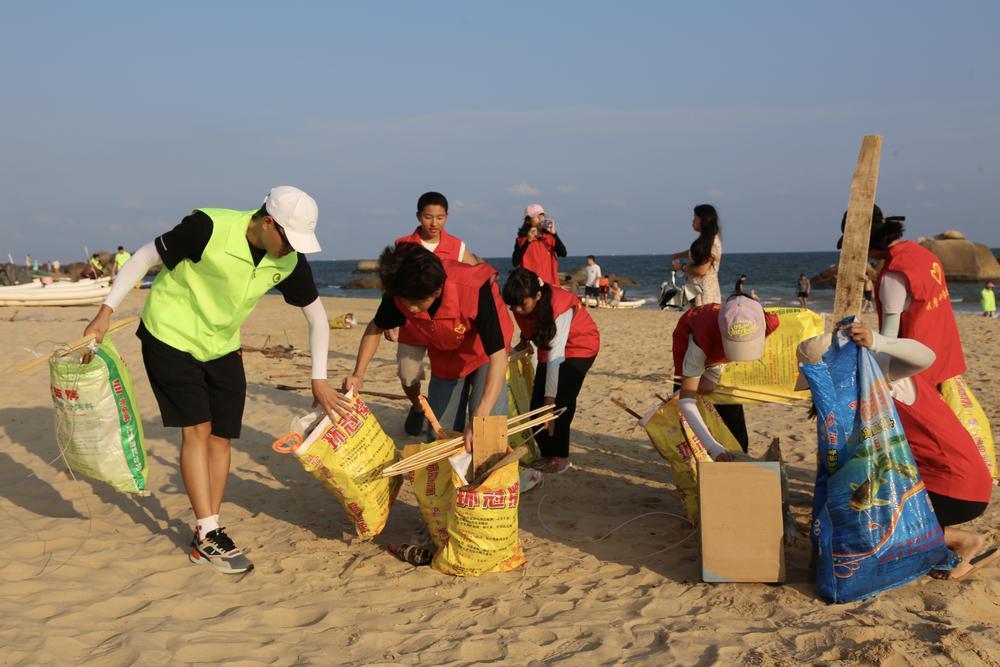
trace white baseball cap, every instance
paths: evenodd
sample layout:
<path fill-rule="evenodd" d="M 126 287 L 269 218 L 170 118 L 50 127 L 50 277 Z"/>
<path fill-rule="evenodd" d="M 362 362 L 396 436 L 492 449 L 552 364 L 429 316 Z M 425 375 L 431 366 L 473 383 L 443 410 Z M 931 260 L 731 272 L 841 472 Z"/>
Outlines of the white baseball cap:
<path fill-rule="evenodd" d="M 544 208 L 539 204 L 531 204 L 525 208 L 524 215 L 526 217 L 533 217 L 544 213 Z"/>
<path fill-rule="evenodd" d="M 318 207 L 314 199 L 304 191 L 293 186 L 277 186 L 272 188 L 264 201 L 264 207 L 269 215 L 280 225 L 293 249 L 301 253 L 314 253 L 322 250 L 314 232 L 318 219 Z"/>

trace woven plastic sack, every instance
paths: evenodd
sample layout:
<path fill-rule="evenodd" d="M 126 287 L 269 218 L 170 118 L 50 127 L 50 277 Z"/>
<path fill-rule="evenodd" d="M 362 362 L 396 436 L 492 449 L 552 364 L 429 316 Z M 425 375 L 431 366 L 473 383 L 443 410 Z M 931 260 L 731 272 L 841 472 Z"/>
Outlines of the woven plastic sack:
<path fill-rule="evenodd" d="M 452 480 L 452 469 L 447 459 L 445 459 L 407 473 L 418 506 L 435 546 L 439 548 L 447 541 L 448 535 L 447 525 L 449 511 L 454 492 L 454 486 Z M 459 434 L 446 433 L 445 438 L 431 443 L 406 445 L 403 449 L 401 458 L 405 459 L 418 453 L 424 449 L 437 445 Z"/>
<path fill-rule="evenodd" d="M 976 397 L 960 375 L 941 383 L 941 395 L 950 408 L 973 438 L 981 455 L 985 461 L 991 475 L 995 479 L 1000 478 L 996 456 L 995 442 L 991 430 L 989 421 Z"/>
<path fill-rule="evenodd" d="M 293 454 L 305 470 L 321 481 L 343 506 L 359 537 L 369 539 L 379 534 L 385 527 L 391 506 L 401 485 L 400 477 L 381 477 L 382 470 L 398 460 L 394 442 L 387 436 L 366 404 L 359 398 L 354 401 L 349 418 L 338 418 L 336 425 L 324 414 L 311 413 L 296 420 L 291 433 L 275 442 L 273 446 L 276 451 Z M 318 424 L 310 430 L 309 425 L 317 420 Z M 301 435 L 308 429 L 308 436 Z"/>
<path fill-rule="evenodd" d="M 529 355 L 521 353 L 512 353 L 508 364 L 507 381 L 509 416 L 514 417 L 529 412 L 535 377 L 534 369 Z M 527 430 L 509 436 L 509 443 L 511 448 L 523 446 L 528 448 L 528 452 L 520 460 L 525 463 L 530 463 L 539 457 L 539 451 L 531 431 Z"/>
<path fill-rule="evenodd" d="M 839 603 L 860 600 L 911 581 L 936 567 L 949 568 L 955 560 L 947 547 L 896 412 L 888 384 L 870 351 L 860 347 L 840 332 L 818 365 L 802 364 L 802 370 L 808 380 L 818 416 L 819 461 L 814 493 L 812 538 L 817 558 L 817 591 L 826 602 Z"/>
<path fill-rule="evenodd" d="M 492 472 L 481 485 L 475 488 L 461 486 L 461 478 L 452 470 L 453 488 L 447 522 L 447 540 L 434 556 L 431 566 L 443 573 L 460 576 L 477 576 L 491 572 L 507 572 L 521 566 L 525 561 L 518 534 L 519 478 L 518 465 L 515 461 Z"/>
<path fill-rule="evenodd" d="M 699 515 L 697 473 L 698 462 L 712 462 L 710 456 L 679 410 L 679 399 L 675 396 L 665 403 L 661 403 L 640 421 L 657 451 L 671 466 L 675 486 L 690 520 L 697 524 Z M 709 431 L 728 451 L 742 454 L 742 449 L 712 404 L 699 395 L 697 399 L 699 411 Z"/>
<path fill-rule="evenodd" d="M 57 443 L 67 465 L 73 472 L 110 485 L 120 491 L 132 493 L 147 493 L 147 466 L 142 425 L 130 374 L 109 337 L 92 351 L 90 361 L 82 363 L 87 351 L 52 358 L 49 364 Z"/>

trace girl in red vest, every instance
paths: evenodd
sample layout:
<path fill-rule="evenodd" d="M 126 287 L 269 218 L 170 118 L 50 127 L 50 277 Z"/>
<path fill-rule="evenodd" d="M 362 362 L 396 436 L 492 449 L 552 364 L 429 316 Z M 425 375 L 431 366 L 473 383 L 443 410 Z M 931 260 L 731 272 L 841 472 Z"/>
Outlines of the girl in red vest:
<path fill-rule="evenodd" d="M 419 244 L 443 260 L 450 260 L 474 265 L 479 263 L 477 258 L 460 239 L 447 233 L 445 227 L 448 220 L 448 202 L 445 196 L 437 192 L 426 192 L 418 198 L 416 215 L 419 225 L 412 233 L 395 241 L 396 247 L 405 242 Z M 397 350 L 398 375 L 404 392 L 412 404 L 404 425 L 405 432 L 410 435 L 418 435 L 424 428 L 424 415 L 419 403 L 422 382 L 424 378 L 423 361 L 426 351 L 426 342 L 411 325 L 385 332 L 386 340 L 398 341 Z"/>
<path fill-rule="evenodd" d="M 957 567 L 948 572 L 932 572 L 933 577 L 945 579 L 963 579 L 976 569 L 996 560 L 1000 555 L 994 547 L 983 551 L 985 540 L 983 535 L 955 528 L 982 515 L 988 507 L 992 490 L 992 479 L 973 439 L 927 378 L 925 372 L 936 364 L 936 356 L 931 348 L 914 339 L 887 337 L 874 332 L 863 322 L 852 322 L 846 330 L 858 345 L 871 349 L 891 386 L 896 409 L 937 518 L 944 531 L 946 544 L 962 559 Z M 818 363 L 830 342 L 829 334 L 810 339 L 799 346 L 799 359 L 808 363 Z"/>
<path fill-rule="evenodd" d="M 520 267 L 511 273 L 503 289 L 503 299 L 513 312 L 521 332 L 521 340 L 516 349 L 531 351 L 532 344 L 538 347 L 538 365 L 531 403 L 532 410 L 547 404 L 567 410 L 536 437 L 542 456 L 533 466 L 545 473 L 559 474 L 569 468 L 570 427 L 575 413 L 577 399 L 587 373 L 593 364 L 600 349 L 600 336 L 596 325 L 575 294 L 544 282 L 532 271 Z"/>
<path fill-rule="evenodd" d="M 496 281 L 497 272 L 486 263 L 473 266 L 440 258 L 419 244 L 403 243 L 393 248 L 386 248 L 379 260 L 379 272 L 384 292 L 378 310 L 362 336 L 354 372 L 344 380 L 344 388 L 360 392 L 366 370 L 377 350 L 383 332 L 406 324 L 413 326 L 426 342 L 431 368 L 428 402 L 444 428 L 465 432 L 467 449 L 471 451 L 471 420 L 467 422 L 466 416 L 507 415 L 506 371 L 513 324 L 500 296 Z"/>
<path fill-rule="evenodd" d="M 560 286 L 558 271 L 558 257 L 567 257 L 567 250 L 557 235 L 555 222 L 547 217 L 541 204 L 531 204 L 525 210 L 523 223 L 516 238 L 512 259 L 513 266 L 527 269 L 533 272 L 547 284 Z"/>

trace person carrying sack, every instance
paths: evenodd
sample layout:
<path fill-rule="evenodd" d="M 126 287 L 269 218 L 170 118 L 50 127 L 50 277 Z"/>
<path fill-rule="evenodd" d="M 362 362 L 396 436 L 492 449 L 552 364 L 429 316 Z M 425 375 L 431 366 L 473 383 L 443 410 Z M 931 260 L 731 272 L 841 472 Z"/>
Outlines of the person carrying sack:
<path fill-rule="evenodd" d="M 166 269 L 158 272 L 145 305 L 137 335 L 142 342 L 143 361 L 165 426 L 182 428 L 180 471 L 197 521 L 189 558 L 194 563 L 210 565 L 226 574 L 248 572 L 254 566 L 218 522 L 230 464 L 230 441 L 240 435 L 247 387 L 240 347 L 240 327 L 260 299 L 272 287 L 282 293 L 287 303 L 302 308 L 309 325 L 313 398 L 333 420 L 335 414 L 348 418 L 351 401 L 331 387 L 326 379 L 329 335 L 328 319 L 304 254 L 321 250 L 314 232 L 319 212 L 315 200 L 303 191 L 290 185 L 272 188 L 259 209 L 242 211 L 217 208 L 196 209 L 171 230 L 139 249 L 122 268 L 113 288 L 84 333 L 102 340 L 112 315 L 138 280 L 161 261 Z"/>
<path fill-rule="evenodd" d="M 431 369 L 428 397 L 430 408 L 444 428 L 464 432 L 466 449 L 471 452 L 472 442 L 472 416 L 507 415 L 508 407 L 506 376 L 513 323 L 502 301 L 496 282 L 497 271 L 487 264 L 469 265 L 440 258 L 419 244 L 403 243 L 393 248 L 386 248 L 379 258 L 379 272 L 384 293 L 376 314 L 365 330 L 359 347 L 354 372 L 344 380 L 343 390 L 360 393 L 368 366 L 376 353 L 384 331 L 407 324 L 413 326 L 426 340 Z"/>

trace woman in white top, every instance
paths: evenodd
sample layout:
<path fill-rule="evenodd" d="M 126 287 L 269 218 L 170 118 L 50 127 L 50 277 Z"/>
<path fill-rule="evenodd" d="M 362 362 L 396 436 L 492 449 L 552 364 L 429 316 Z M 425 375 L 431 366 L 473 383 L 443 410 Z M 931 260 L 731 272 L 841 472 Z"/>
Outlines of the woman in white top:
<path fill-rule="evenodd" d="M 692 227 L 699 235 L 688 250 L 672 254 L 672 268 L 676 271 L 684 271 L 687 280 L 701 288 L 701 293 L 695 297 L 693 306 L 722 302 L 718 273 L 722 255 L 721 237 L 717 211 L 712 205 L 702 204 L 694 208 Z"/>

